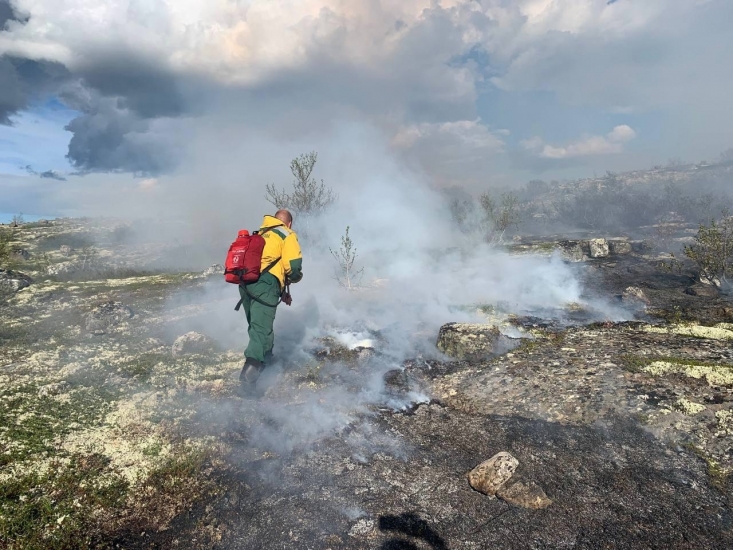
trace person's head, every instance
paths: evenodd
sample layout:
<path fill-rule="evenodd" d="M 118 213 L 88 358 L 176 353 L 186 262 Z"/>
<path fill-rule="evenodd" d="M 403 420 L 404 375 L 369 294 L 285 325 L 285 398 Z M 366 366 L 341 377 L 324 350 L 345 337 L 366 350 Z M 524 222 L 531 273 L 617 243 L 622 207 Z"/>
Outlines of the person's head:
<path fill-rule="evenodd" d="M 284 209 L 279 209 L 276 213 L 274 217 L 279 220 L 283 222 L 288 228 L 292 228 L 293 218 L 292 214 L 288 210 Z"/>

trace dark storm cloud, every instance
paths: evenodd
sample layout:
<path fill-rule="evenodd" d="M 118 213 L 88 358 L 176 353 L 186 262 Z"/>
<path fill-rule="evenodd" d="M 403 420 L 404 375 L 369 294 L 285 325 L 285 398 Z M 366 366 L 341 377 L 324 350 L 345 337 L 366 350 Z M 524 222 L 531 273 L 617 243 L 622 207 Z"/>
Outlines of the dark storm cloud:
<path fill-rule="evenodd" d="M 172 117 L 182 115 L 186 109 L 186 103 L 182 94 L 180 80 L 168 71 L 149 62 L 122 51 L 116 51 L 94 58 L 77 72 L 86 86 L 97 91 L 103 96 L 120 98 L 121 106 L 134 112 L 141 118 Z"/>
<path fill-rule="evenodd" d="M 11 125 L 10 117 L 17 112 L 28 107 L 29 103 L 34 100 L 41 100 L 68 79 L 69 74 L 63 65 L 54 62 L 38 61 L 8 56 L 0 56 L 0 124 Z"/>
<path fill-rule="evenodd" d="M 175 166 L 174 156 L 166 140 L 161 140 L 152 127 L 150 122 L 124 106 L 124 101 L 110 98 L 99 98 L 89 111 L 71 121 L 66 128 L 73 136 L 70 142 L 67 157 L 73 166 L 82 172 L 100 171 L 105 172 L 125 171 L 141 174 L 157 174 L 171 169 Z"/>
<path fill-rule="evenodd" d="M 16 21 L 24 23 L 28 21 L 29 17 L 18 12 L 10 2 L 9 0 L 0 0 L 0 32 L 6 28 L 6 24 L 10 21 Z"/>

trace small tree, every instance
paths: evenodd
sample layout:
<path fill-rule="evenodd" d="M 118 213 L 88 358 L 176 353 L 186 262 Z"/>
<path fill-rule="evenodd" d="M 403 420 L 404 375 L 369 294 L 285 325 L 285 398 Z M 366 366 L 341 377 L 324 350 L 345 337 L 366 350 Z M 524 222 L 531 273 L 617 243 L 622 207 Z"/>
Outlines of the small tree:
<path fill-rule="evenodd" d="M 357 251 L 350 237 L 349 232 L 350 229 L 348 225 L 344 235 L 341 239 L 341 247 L 336 251 L 330 248 L 329 251 L 338 263 L 339 269 L 339 275 L 337 279 L 340 285 L 350 290 L 357 289 L 363 276 L 363 268 L 356 270 L 354 268 L 354 264 L 357 257 Z"/>
<path fill-rule="evenodd" d="M 23 224 L 24 222 L 24 217 L 22 213 L 22 212 L 13 216 L 11 224 L 13 227 L 17 227 Z"/>
<path fill-rule="evenodd" d="M 334 202 L 337 197 L 333 190 L 325 185 L 322 180 L 319 184 L 312 176 L 313 169 L 317 161 L 317 152 L 314 151 L 301 155 L 291 161 L 290 168 L 294 177 L 293 190 L 290 194 L 285 190 L 278 190 L 273 183 L 266 186 L 266 200 L 280 209 L 287 209 L 298 215 L 310 215 L 319 214 Z"/>
<path fill-rule="evenodd" d="M 480 198 L 480 202 L 485 214 L 485 222 L 487 226 L 488 238 L 490 242 L 503 242 L 503 237 L 505 233 L 509 228 L 518 226 L 521 221 L 521 214 L 519 206 L 519 198 L 513 193 L 503 193 L 499 202 L 488 193 L 483 193 Z"/>
<path fill-rule="evenodd" d="M 711 220 L 710 226 L 700 225 L 698 232 L 694 239 L 694 244 L 684 246 L 684 254 L 696 264 L 701 278 L 706 279 L 712 282 L 718 279 L 727 284 L 729 278 L 733 272 L 733 218 L 728 210 L 724 210 L 720 221 Z"/>

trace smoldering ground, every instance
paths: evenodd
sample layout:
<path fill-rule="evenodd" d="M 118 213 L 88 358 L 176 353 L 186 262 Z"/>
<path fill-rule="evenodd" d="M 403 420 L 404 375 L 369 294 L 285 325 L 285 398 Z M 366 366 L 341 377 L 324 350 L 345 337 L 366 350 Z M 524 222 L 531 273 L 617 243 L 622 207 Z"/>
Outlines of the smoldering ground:
<path fill-rule="evenodd" d="M 450 321 L 485 322 L 488 310 L 496 322 L 511 314 L 561 316 L 569 304 L 584 304 L 588 309 L 588 320 L 623 320 L 631 315 L 600 297 L 586 295 L 578 273 L 559 257 L 513 256 L 484 243 L 476 234 L 464 235 L 454 225 L 442 195 L 385 159 L 380 175 L 351 173 L 348 184 L 338 186 L 339 200 L 321 215 L 295 220 L 294 229 L 303 228 L 304 280 L 291 288 L 294 298 L 293 307 L 279 306 L 275 326 L 275 362 L 267 368 L 260 382 L 262 395 L 258 401 L 200 403 L 202 417 L 238 429 L 254 454 L 265 451 L 283 454 L 306 449 L 324 438 L 338 435 L 353 443 L 354 456 L 366 456 L 387 445 L 393 452 L 401 447 L 399 441 L 382 433 L 380 442 L 369 421 L 380 409 L 401 410 L 431 398 L 415 379 L 396 393 L 385 379 L 386 373 L 403 371 L 406 359 L 419 358 L 424 360 L 441 358 L 435 344 L 439 326 Z M 239 297 L 236 288 L 214 278 L 201 293 L 178 293 L 167 302 L 170 315 L 179 319 L 168 327 L 171 339 L 190 330 L 198 330 L 219 341 L 227 349 L 241 351 L 247 344 L 246 323 L 242 312 L 232 311 Z M 333 253 L 339 250 L 347 226 L 355 248 L 353 288 L 345 288 L 345 273 Z M 259 216 L 243 220 L 240 226 L 255 229 L 260 222 Z M 219 240 L 219 251 L 223 255 L 234 231 Z M 506 328 L 511 337 L 531 337 Z"/>

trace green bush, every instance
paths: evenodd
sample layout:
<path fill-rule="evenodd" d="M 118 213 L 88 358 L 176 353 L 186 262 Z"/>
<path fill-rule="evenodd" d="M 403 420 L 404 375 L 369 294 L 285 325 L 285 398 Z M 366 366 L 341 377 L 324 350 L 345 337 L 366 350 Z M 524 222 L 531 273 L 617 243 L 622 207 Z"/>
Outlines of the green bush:
<path fill-rule="evenodd" d="M 733 218 L 729 211 L 725 210 L 720 220 L 711 220 L 709 225 L 701 224 L 692 244 L 684 247 L 684 253 L 696 266 L 701 277 L 710 281 L 718 280 L 725 284 L 729 284 L 728 280 L 733 272 Z"/>

